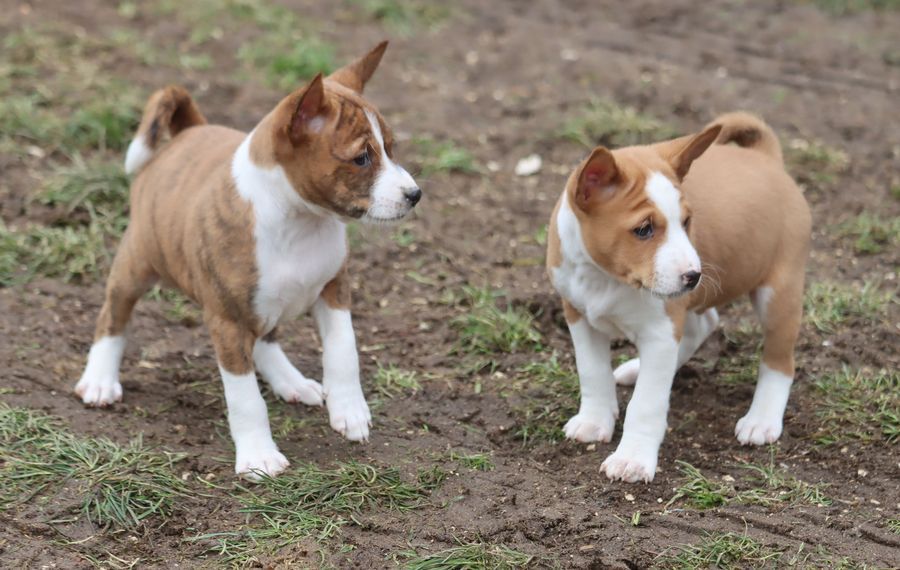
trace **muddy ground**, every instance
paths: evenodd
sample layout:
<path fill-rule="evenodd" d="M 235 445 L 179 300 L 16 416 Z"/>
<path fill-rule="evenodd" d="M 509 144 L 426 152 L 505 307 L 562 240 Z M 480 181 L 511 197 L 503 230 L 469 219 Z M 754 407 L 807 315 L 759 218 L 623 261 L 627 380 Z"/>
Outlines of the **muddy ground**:
<path fill-rule="evenodd" d="M 781 438 L 774 450 L 777 465 L 802 481 L 822 485 L 834 504 L 729 505 L 704 511 L 679 502 L 665 506 L 683 480 L 675 460 L 687 461 L 714 479 L 743 476 L 737 462 L 769 463 L 770 449 L 740 447 L 733 435 L 734 424 L 750 403 L 753 382 L 722 382 L 723 361 L 757 350 L 757 335 L 740 334 L 751 311 L 746 303 L 724 311 L 723 325 L 675 379 L 668 433 L 653 484 L 610 483 L 597 470 L 614 444 L 588 446 L 562 441 L 523 442 L 518 435 L 523 403 L 572 397 L 529 384 L 519 370 L 531 361 L 546 361 L 554 350 L 567 368 L 573 364 L 559 303 L 544 275 L 540 234 L 570 168 L 587 149 L 554 135 L 570 115 L 598 96 L 655 116 L 686 133 L 720 113 L 742 107 L 762 114 L 785 139 L 817 140 L 847 153 L 850 165 L 825 184 L 805 172 L 792 172 L 805 183 L 815 222 L 809 281 L 878 282 L 883 291 L 896 291 L 897 247 L 859 256 L 834 227 L 865 210 L 896 218 L 900 202 L 888 189 L 898 185 L 900 68 L 895 65 L 900 13 L 867 11 L 837 16 L 802 2 L 532 1 L 456 2 L 440 25 L 398 33 L 351 2 L 286 2 L 345 60 L 388 36 L 393 44 L 367 92 L 399 135 L 398 158 L 403 163 L 405 140 L 421 135 L 454 142 L 471 153 L 481 173 L 436 173 L 419 179 L 426 196 L 402 230 L 359 227 L 353 236 L 354 316 L 365 379 L 387 364 L 419 373 L 421 391 L 377 399 L 369 444 L 350 444 L 330 430 L 324 410 L 272 404 L 273 410 L 298 422 L 277 440 L 288 459 L 326 466 L 351 459 L 413 470 L 437 464 L 452 472 L 424 506 L 405 513 L 379 509 L 364 511 L 332 541 L 300 543 L 264 561 L 267 565 L 332 566 L 369 568 L 394 566 L 396 553 L 413 548 L 422 554 L 476 539 L 535 555 L 532 565 L 580 568 L 647 568 L 669 547 L 699 541 L 706 532 L 733 531 L 790 553 L 817 553 L 798 565 L 900 567 L 900 538 L 886 524 L 900 514 L 900 458 L 896 442 L 843 440 L 824 446 L 816 378 L 841 368 L 897 370 L 900 314 L 895 303 L 876 321 L 850 318 L 828 334 L 806 325 L 798 347 L 798 374 Z M 86 409 L 71 393 L 83 365 L 102 296 L 102 282 L 40 278 L 0 290 L 2 401 L 59 415 L 77 433 L 125 442 L 139 433 L 151 444 L 188 454 L 177 468 L 189 478 L 212 476 L 222 489 L 204 488 L 209 498 L 191 500 L 173 519 L 124 533 L 102 532 L 85 522 L 53 523 L 53 502 L 0 513 L 0 559 L 3 567 L 84 567 L 116 564 L 107 553 L 143 567 L 217 567 L 221 562 L 205 543 L 184 540 L 199 534 L 234 529 L 248 520 L 230 494 L 233 474 L 213 351 L 202 325 L 171 318 L 163 301 L 146 300 L 135 311 L 122 373 L 125 401 L 107 410 Z M 201 46 L 213 59 L 209 69 L 183 70 L 164 61 L 152 66 L 113 56 L 106 70 L 147 92 L 169 81 L 187 85 L 211 120 L 248 130 L 284 94 L 253 75 L 237 73 L 236 53 L 249 32 L 238 27 Z M 30 25 L 102 38 L 117 28 L 135 29 L 153 45 L 183 46 L 192 28 L 177 17 L 123 10 L 118 3 L 93 0 L 24 3 L 4 0 L 0 36 Z M 533 313 L 543 349 L 490 355 L 494 365 L 472 372 L 471 357 L 457 350 L 458 333 L 449 322 L 468 306 L 447 300 L 466 284 L 499 288 L 509 294 L 500 300 Z M 7 225 L 42 219 L 44 212 L 27 198 L 39 185 L 45 162 L 11 155 L 1 158 L 0 211 Z M 315 379 L 321 375 L 320 346 L 309 318 L 282 326 L 282 339 L 296 366 Z M 493 470 L 466 470 L 445 459 L 448 449 L 490 453 Z M 534 152 L 544 157 L 541 173 L 525 178 L 512 174 L 517 160 Z M 64 547 L 59 537 L 86 542 Z M 619 388 L 623 406 L 631 390 Z M 639 510 L 640 526 L 629 524 Z"/>

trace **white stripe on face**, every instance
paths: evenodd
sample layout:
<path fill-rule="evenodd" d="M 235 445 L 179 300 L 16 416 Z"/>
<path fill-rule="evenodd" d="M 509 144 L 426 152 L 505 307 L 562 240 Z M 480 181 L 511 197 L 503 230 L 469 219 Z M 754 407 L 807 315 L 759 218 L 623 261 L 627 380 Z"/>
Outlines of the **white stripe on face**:
<path fill-rule="evenodd" d="M 650 199 L 666 219 L 666 234 L 662 243 L 657 250 L 654 260 L 654 276 L 652 288 L 653 292 L 662 296 L 676 295 L 685 291 L 681 276 L 690 271 L 700 272 L 700 260 L 681 223 L 680 193 L 667 177 L 658 172 L 653 172 L 646 183 L 646 191 Z"/>
<path fill-rule="evenodd" d="M 381 159 L 381 167 L 370 193 L 370 206 L 362 220 L 367 221 L 382 222 L 402 219 L 412 209 L 412 205 L 405 198 L 404 191 L 413 189 L 417 187 L 416 183 L 407 171 L 392 161 L 385 150 L 383 137 L 377 117 L 370 111 L 365 112 L 376 140 Z"/>

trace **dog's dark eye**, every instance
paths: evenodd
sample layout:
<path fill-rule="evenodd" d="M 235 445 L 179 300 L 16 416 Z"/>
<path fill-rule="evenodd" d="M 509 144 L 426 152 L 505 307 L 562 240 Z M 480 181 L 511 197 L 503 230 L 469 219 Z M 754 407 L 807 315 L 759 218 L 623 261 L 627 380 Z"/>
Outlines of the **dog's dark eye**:
<path fill-rule="evenodd" d="M 689 216 L 684 220 L 683 225 L 683 226 L 685 230 L 689 229 L 689 228 L 691 221 L 691 217 Z"/>
<path fill-rule="evenodd" d="M 653 228 L 652 223 L 649 219 L 640 226 L 634 229 L 633 228 L 633 232 L 639 239 L 644 240 L 651 238 L 653 235 Z"/>
<path fill-rule="evenodd" d="M 366 167 L 371 163 L 368 151 L 368 149 L 364 151 L 364 152 L 353 159 L 354 164 L 361 167 Z"/>

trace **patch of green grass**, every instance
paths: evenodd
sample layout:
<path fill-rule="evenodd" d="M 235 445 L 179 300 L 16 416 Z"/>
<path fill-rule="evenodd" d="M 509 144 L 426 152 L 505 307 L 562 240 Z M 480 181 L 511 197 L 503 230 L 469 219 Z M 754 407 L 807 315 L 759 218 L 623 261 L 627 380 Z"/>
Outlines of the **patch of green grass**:
<path fill-rule="evenodd" d="M 502 545 L 474 542 L 456 546 L 430 554 L 420 555 L 414 552 L 410 554 L 410 559 L 402 565 L 407 570 L 508 570 L 524 567 L 530 563 L 535 557 Z"/>
<path fill-rule="evenodd" d="M 0 98 L 0 140 L 3 144 L 2 148 L 11 152 L 23 150 L 18 143 L 27 143 L 43 147 L 54 145 L 61 137 L 64 127 L 64 121 L 48 109 L 46 99 L 38 94 L 33 93 L 26 95 L 11 95 Z"/>
<path fill-rule="evenodd" d="M 771 507 L 781 504 L 810 504 L 820 506 L 829 506 L 832 502 L 825 494 L 823 485 L 804 482 L 775 467 L 774 454 L 767 466 L 745 463 L 741 463 L 737 466 L 746 470 L 750 475 L 747 479 L 740 481 L 739 487 L 729 481 L 717 481 L 709 478 L 691 464 L 681 461 L 676 462 L 684 480 L 668 503 L 667 507 L 683 499 L 694 508 L 707 509 L 732 504 L 757 504 Z"/>
<path fill-rule="evenodd" d="M 818 186 L 827 186 L 834 183 L 838 177 L 848 169 L 850 162 L 848 155 L 843 151 L 829 146 L 819 141 L 802 139 L 798 138 L 790 141 L 784 147 L 784 157 L 789 170 L 800 184 Z"/>
<path fill-rule="evenodd" d="M 654 117 L 642 113 L 631 107 L 619 105 L 615 102 L 603 99 L 594 99 L 581 112 L 565 121 L 558 135 L 563 138 L 571 140 L 590 148 L 601 144 L 612 147 L 617 147 L 654 142 L 677 136 L 677 132 L 671 127 Z"/>
<path fill-rule="evenodd" d="M 81 36 L 68 30 L 25 28 L 8 36 L 4 42 L 8 80 L 0 94 L 0 146 L 15 150 L 16 142 L 26 141 L 41 148 L 48 154 L 59 150 L 66 154 L 98 148 L 117 150 L 124 149 L 139 121 L 143 101 L 136 88 L 103 72 L 103 65 L 115 56 L 109 46 L 94 38 Z"/>
<path fill-rule="evenodd" d="M 148 293 L 148 297 L 165 304 L 165 316 L 170 321 L 190 326 L 198 324 L 202 321 L 202 315 L 197 305 L 179 291 L 156 286 Z"/>
<path fill-rule="evenodd" d="M 139 436 L 123 447 L 109 440 L 78 437 L 69 431 L 56 419 L 36 411 L 0 404 L 0 454 L 5 458 L 0 473 L 5 483 L 0 495 L 0 508 L 5 509 L 30 501 L 38 495 L 51 497 L 64 486 L 81 497 L 80 516 L 101 527 L 133 527 L 151 518 L 168 518 L 178 509 L 181 502 L 192 494 L 186 485 L 173 471 L 173 466 L 185 456 L 145 447 Z"/>
<path fill-rule="evenodd" d="M 900 0 L 813 0 L 813 3 L 821 10 L 834 16 L 845 16 L 868 11 L 879 11 L 896 10 L 900 9 Z"/>
<path fill-rule="evenodd" d="M 889 188 L 889 193 L 894 199 L 899 200 L 900 200 L 900 183 L 893 183 Z"/>
<path fill-rule="evenodd" d="M 577 373 L 560 362 L 555 352 L 549 359 L 534 362 L 522 367 L 519 372 L 521 379 L 514 384 L 516 393 L 523 396 L 524 403 L 514 408 L 518 426 L 514 434 L 526 444 L 539 441 L 554 442 L 561 441 L 564 437 L 562 429 L 566 422 L 577 413 L 579 398 L 579 381 Z"/>
<path fill-rule="evenodd" d="M 270 555 L 301 540 L 312 538 L 321 542 L 336 535 L 342 526 L 358 523 L 356 517 L 365 511 L 373 509 L 385 509 L 402 512 L 420 507 L 443 480 L 443 473 L 434 469 L 420 471 L 416 482 L 404 482 L 397 468 L 384 468 L 356 462 L 338 463 L 334 468 L 324 469 L 312 464 L 301 465 L 275 478 L 265 477 L 254 490 L 244 489 L 235 497 L 243 503 L 242 511 L 251 516 L 251 526 L 241 531 L 208 534 L 192 538 L 193 541 L 215 541 L 215 546 L 211 549 L 223 556 L 225 562 L 242 567 L 261 562 L 262 557 Z"/>
<path fill-rule="evenodd" d="M 68 149 L 83 149 L 106 148 L 113 150 L 124 150 L 129 143 L 140 121 L 141 109 L 139 98 L 132 91 L 123 90 L 115 100 L 101 99 L 92 100 L 79 107 L 67 118 L 63 132 L 63 146 Z"/>
<path fill-rule="evenodd" d="M 336 68 L 334 47 L 311 34 L 295 35 L 270 35 L 266 32 L 256 40 L 241 47 L 238 53 L 239 58 L 251 67 L 264 69 L 267 81 L 274 87 L 286 90 L 299 87 L 318 73 L 328 74 Z"/>
<path fill-rule="evenodd" d="M 896 534 L 900 534 L 900 518 L 895 518 L 887 520 L 887 527 L 892 533 Z"/>
<path fill-rule="evenodd" d="M 98 277 L 112 259 L 106 243 L 121 235 L 127 224 L 128 180 L 119 163 L 100 159 L 86 160 L 75 154 L 72 164 L 58 166 L 37 198 L 41 203 L 60 207 L 59 221 L 66 224 L 62 226 L 31 225 L 13 230 L 0 223 L 0 287 L 28 281 L 37 276 L 60 278 L 67 282 L 74 281 L 86 282 Z"/>
<path fill-rule="evenodd" d="M 187 3 L 174 0 L 163 0 L 154 7 L 158 13 L 174 16 L 192 26 L 189 41 L 195 45 L 221 39 L 228 30 L 239 27 L 256 32 L 243 42 L 238 52 L 238 58 L 249 71 L 262 70 L 266 80 L 272 87 L 283 90 L 293 89 L 299 87 L 318 73 L 328 74 L 336 68 L 334 47 L 314 33 L 315 24 L 301 17 L 298 12 L 268 0 L 196 0 Z M 184 63 L 206 65 L 200 54 Z"/>
<path fill-rule="evenodd" d="M 751 384 L 755 382 L 757 377 L 756 362 L 756 354 L 745 350 L 736 356 L 720 358 L 715 365 L 718 370 L 717 379 L 722 384 L 734 386 Z"/>
<path fill-rule="evenodd" d="M 424 0 L 353 0 L 353 4 L 360 6 L 369 16 L 381 22 L 395 33 L 407 36 L 417 29 L 433 29 L 447 19 L 451 12 L 450 7 L 443 3 Z"/>
<path fill-rule="evenodd" d="M 758 486 L 738 493 L 736 498 L 737 502 L 769 505 L 777 503 L 799 504 L 803 503 L 818 506 L 830 506 L 833 502 L 824 492 L 826 484 L 811 484 L 789 475 L 783 470 L 775 467 L 774 452 L 768 465 L 758 465 L 747 463 L 738 464 L 740 467 L 750 472 L 751 476 L 749 483 Z"/>
<path fill-rule="evenodd" d="M 684 499 L 695 508 L 705 509 L 718 507 L 726 504 L 734 494 L 734 490 L 732 486 L 708 478 L 698 469 L 687 462 L 677 461 L 678 468 L 685 481 L 675 490 L 675 494 L 667 504 L 667 507 L 682 499 Z"/>
<path fill-rule="evenodd" d="M 853 238 L 854 251 L 859 254 L 875 254 L 880 253 L 887 247 L 900 247 L 900 217 L 885 218 L 878 214 L 865 212 L 842 223 L 838 228 L 838 236 Z"/>
<path fill-rule="evenodd" d="M 455 461 L 464 467 L 472 470 L 485 471 L 490 471 L 494 469 L 494 465 L 489 453 L 473 453 L 459 452 L 452 450 L 446 455 L 450 461 Z"/>
<path fill-rule="evenodd" d="M 886 314 L 889 304 L 896 300 L 896 292 L 882 291 L 877 283 L 873 281 L 865 282 L 862 286 L 845 284 L 831 281 L 820 281 L 811 284 L 807 289 L 804 306 L 806 320 L 823 333 L 833 333 L 838 327 L 854 317 L 871 323 L 877 321 Z"/>
<path fill-rule="evenodd" d="M 534 326 L 532 315 L 526 311 L 510 304 L 504 309 L 497 307 L 496 298 L 503 295 L 488 288 L 465 286 L 463 291 L 468 307 L 464 313 L 452 319 L 451 324 L 459 333 L 457 350 L 464 353 L 485 354 L 515 352 L 519 350 L 539 350 L 541 346 L 541 335 Z"/>
<path fill-rule="evenodd" d="M 57 167 L 52 176 L 37 198 L 44 204 L 61 207 L 66 216 L 76 212 L 89 213 L 93 219 L 100 217 L 107 219 L 127 219 L 130 181 L 123 168 L 121 161 L 112 161 L 100 158 L 86 160 L 80 155 L 74 155 L 70 164 Z"/>
<path fill-rule="evenodd" d="M 112 259 L 106 248 L 107 231 L 98 224 L 91 224 L 85 227 L 48 227 L 35 225 L 12 231 L 0 223 L 0 286 L 9 286 L 29 281 L 37 276 L 59 278 L 67 282 L 86 282 L 98 277 Z"/>
<path fill-rule="evenodd" d="M 409 226 L 402 226 L 392 234 L 391 238 L 399 247 L 407 248 L 413 245 L 416 240 L 415 234 Z"/>
<path fill-rule="evenodd" d="M 416 372 L 402 369 L 392 364 L 382 368 L 380 364 L 373 377 L 374 386 L 377 393 L 388 398 L 393 398 L 404 393 L 416 393 L 422 388 Z"/>
<path fill-rule="evenodd" d="M 415 149 L 413 158 L 420 166 L 420 174 L 425 177 L 438 173 L 460 173 L 475 174 L 480 173 L 480 169 L 471 153 L 450 140 L 440 141 L 430 138 L 419 137 L 412 140 Z"/>
<path fill-rule="evenodd" d="M 827 373 L 813 383 L 821 395 L 816 413 L 824 423 L 816 438 L 821 443 L 831 443 L 851 439 L 867 442 L 884 441 L 891 444 L 900 440 L 900 372 L 882 370 L 875 373 L 845 368 L 841 371 Z"/>
<path fill-rule="evenodd" d="M 30 225 L 13 230 L 0 223 L 0 287 L 27 281 L 37 276 L 60 278 L 67 282 L 74 281 L 86 282 L 98 277 L 109 264 L 111 256 L 106 243 L 122 235 L 127 224 L 129 183 L 120 163 L 98 158 L 86 159 L 74 154 L 71 163 L 57 166 L 36 199 L 44 204 L 58 207 L 58 226 Z"/>
<path fill-rule="evenodd" d="M 724 570 L 741 569 L 751 567 L 774 567 L 784 552 L 768 547 L 748 536 L 730 533 L 705 533 L 703 539 L 697 544 L 684 544 L 667 548 L 657 560 L 658 567 L 675 570 L 694 570 L 700 568 L 714 568 Z"/>

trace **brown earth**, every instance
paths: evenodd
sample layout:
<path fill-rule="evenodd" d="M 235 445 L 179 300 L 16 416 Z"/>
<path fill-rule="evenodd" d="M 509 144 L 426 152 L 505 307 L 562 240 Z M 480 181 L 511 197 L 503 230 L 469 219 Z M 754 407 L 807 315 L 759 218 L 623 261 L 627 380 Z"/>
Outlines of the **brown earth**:
<path fill-rule="evenodd" d="M 585 149 L 552 136 L 567 115 L 594 97 L 607 97 L 662 118 L 685 132 L 697 128 L 720 112 L 741 108 L 761 113 L 784 138 L 815 138 L 849 153 L 851 164 L 834 185 L 807 189 L 816 222 L 809 280 L 894 280 L 900 254 L 895 249 L 859 258 L 833 231 L 834 225 L 865 209 L 897 216 L 900 204 L 886 189 L 898 183 L 900 72 L 885 54 L 897 48 L 900 13 L 865 12 L 835 19 L 810 5 L 790 2 L 736 2 L 544 0 L 533 2 L 467 0 L 454 6 L 451 18 L 437 29 L 395 38 L 367 93 L 402 138 L 426 134 L 467 147 L 482 166 L 494 160 L 501 168 L 481 175 L 441 174 L 419 180 L 426 195 L 408 227 L 415 243 L 401 247 L 382 228 L 360 228 L 353 241 L 354 314 L 364 374 L 370 378 L 379 362 L 430 375 L 418 394 L 382 400 L 374 411 L 374 432 L 368 445 L 350 444 L 329 429 L 325 411 L 272 405 L 304 423 L 278 441 L 289 460 L 324 464 L 353 459 L 415 470 L 449 449 L 490 452 L 496 469 L 484 472 L 459 469 L 435 492 L 430 505 L 402 515 L 388 511 L 367 512 L 336 541 L 356 548 L 344 554 L 333 548 L 327 562 L 339 567 L 391 567 L 390 555 L 406 548 L 433 551 L 467 539 L 501 543 L 565 567 L 646 568 L 670 545 L 697 541 L 706 530 L 744 532 L 770 546 L 826 552 L 877 567 L 900 567 L 900 538 L 884 526 L 900 512 L 900 458 L 896 444 L 815 445 L 821 422 L 810 381 L 841 366 L 898 369 L 897 307 L 881 325 L 851 321 L 828 336 L 806 326 L 799 345 L 799 374 L 777 450 L 778 462 L 803 481 L 826 484 L 834 506 L 731 506 L 705 511 L 666 505 L 681 480 L 674 461 L 685 460 L 711 476 L 740 475 L 736 461 L 768 462 L 769 450 L 741 447 L 733 437 L 733 425 L 749 404 L 753 385 L 718 382 L 718 361 L 755 348 L 755 341 L 736 346 L 725 341 L 749 312 L 744 304 L 724 312 L 724 325 L 676 377 L 667 437 L 653 484 L 610 483 L 597 470 L 614 444 L 524 444 L 515 435 L 522 394 L 508 388 L 522 365 L 556 351 L 571 364 L 570 341 L 542 267 L 543 248 L 533 236 L 545 224 L 569 167 L 581 158 Z M 123 370 L 124 402 L 108 410 L 85 409 L 72 393 L 88 350 L 103 284 L 78 285 L 45 279 L 0 291 L 2 401 L 63 417 L 76 432 L 126 441 L 142 432 L 146 442 L 189 454 L 179 468 L 196 475 L 212 473 L 225 486 L 231 481 L 231 447 L 226 433 L 214 358 L 205 329 L 170 321 L 161 302 L 145 301 L 135 313 Z M 536 315 L 546 352 L 496 355 L 497 372 L 466 373 L 449 320 L 466 308 L 439 302 L 443 294 L 467 283 L 497 287 Z M 243 31 L 230 30 L 207 48 L 216 62 L 211 70 L 187 72 L 122 63 L 111 70 L 148 91 L 169 81 L 187 85 L 210 120 L 248 129 L 276 102 L 280 93 L 232 73 Z M 107 551 L 157 567 L 216 565 L 216 558 L 183 538 L 233 528 L 246 519 L 225 492 L 212 490 L 213 499 L 197 501 L 167 524 L 127 535 L 96 536 L 83 547 L 98 556 Z M 94 0 L 24 4 L 6 0 L 0 18 L 0 33 L 45 23 L 101 36 L 113 27 L 132 26 L 157 45 L 182 42 L 190 30 L 174 18 L 122 18 L 113 2 Z M 84 567 L 83 550 L 59 547 L 51 537 L 89 538 L 96 531 L 85 524 L 49 524 L 57 503 L 0 515 L 0 559 L 3 567 Z M 360 53 L 389 33 L 350 3 L 291 2 L 337 48 L 342 59 Z M 30 166 L 5 156 L 1 213 L 8 224 L 32 215 L 23 205 L 35 185 Z M 281 332 L 295 365 L 312 377 L 320 375 L 319 345 L 310 319 L 299 319 Z M 538 176 L 520 179 L 511 172 L 519 157 L 541 153 L 545 166 Z M 288 549 L 274 564 L 318 564 L 315 544 Z M 626 523 L 637 510 L 643 513 L 639 528 Z"/>

